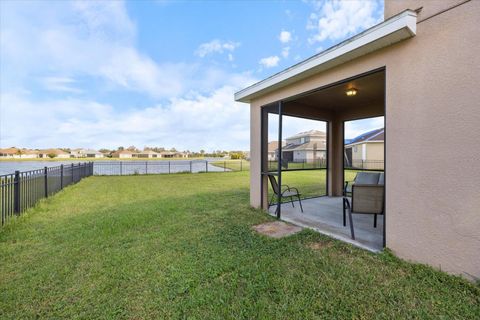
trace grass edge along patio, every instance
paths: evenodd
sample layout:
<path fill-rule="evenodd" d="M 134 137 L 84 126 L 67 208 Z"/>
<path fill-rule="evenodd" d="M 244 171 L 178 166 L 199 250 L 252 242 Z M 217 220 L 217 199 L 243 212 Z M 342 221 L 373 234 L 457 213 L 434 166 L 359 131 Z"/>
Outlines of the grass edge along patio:
<path fill-rule="evenodd" d="M 385 174 L 384 245 L 401 258 L 428 264 L 442 270 L 474 280 L 480 279 L 480 220 L 478 215 L 480 194 L 478 190 L 480 149 L 471 147 L 478 144 L 480 116 L 476 91 L 471 87 L 479 83 L 480 43 L 477 18 L 480 14 L 480 1 L 390 1 L 385 2 L 385 21 L 339 44 L 236 93 L 235 100 L 250 104 L 251 160 L 250 202 L 253 207 L 268 210 L 268 175 L 273 174 L 266 169 L 268 127 L 278 128 L 278 141 L 282 141 L 282 116 L 305 118 L 327 122 L 327 197 L 342 197 L 344 184 L 344 121 L 380 116 L 385 118 Z M 322 205 L 318 204 L 302 216 L 322 215 Z M 278 171 L 274 173 L 281 184 L 283 172 L 279 156 Z M 270 124 L 268 114 L 277 115 L 278 121 Z M 275 212 L 280 218 L 286 206 L 282 205 Z M 341 222 L 341 201 L 338 215 Z"/>

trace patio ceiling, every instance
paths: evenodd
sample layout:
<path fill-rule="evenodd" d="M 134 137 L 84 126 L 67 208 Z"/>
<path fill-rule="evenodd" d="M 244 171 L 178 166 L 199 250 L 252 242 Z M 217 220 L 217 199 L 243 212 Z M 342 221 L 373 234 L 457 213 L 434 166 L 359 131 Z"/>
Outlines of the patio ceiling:
<path fill-rule="evenodd" d="M 327 121 L 334 119 L 347 120 L 379 116 L 384 116 L 385 75 L 385 70 L 378 70 L 370 73 L 321 88 L 315 90 L 283 101 L 283 114 L 290 116 L 301 117 Z M 346 96 L 346 90 L 353 88 L 357 90 L 356 96 Z M 270 113 L 278 113 L 278 108 L 276 104 L 273 104 L 268 108 Z"/>

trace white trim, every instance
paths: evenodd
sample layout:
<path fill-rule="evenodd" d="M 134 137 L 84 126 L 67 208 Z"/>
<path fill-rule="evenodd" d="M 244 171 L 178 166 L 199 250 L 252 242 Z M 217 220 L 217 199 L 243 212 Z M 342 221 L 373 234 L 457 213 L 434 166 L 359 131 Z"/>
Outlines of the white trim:
<path fill-rule="evenodd" d="M 415 11 L 410 10 L 406 10 L 401 13 L 388 19 L 381 23 L 314 56 L 240 91 L 235 94 L 235 101 L 249 103 L 252 99 L 305 78 L 313 74 L 321 72 L 354 59 L 398 42 L 412 37 L 416 35 L 416 31 L 417 15 Z"/>
<path fill-rule="evenodd" d="M 364 141 L 353 143 L 352 143 L 345 145 L 345 148 L 353 147 L 353 146 L 362 144 L 373 143 L 384 143 L 384 140 L 376 140 L 372 141 Z"/>

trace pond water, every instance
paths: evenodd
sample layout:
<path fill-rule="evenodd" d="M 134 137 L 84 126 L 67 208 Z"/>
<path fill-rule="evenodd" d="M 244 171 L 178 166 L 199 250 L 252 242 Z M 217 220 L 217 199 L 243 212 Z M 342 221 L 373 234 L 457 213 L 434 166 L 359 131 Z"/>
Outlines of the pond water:
<path fill-rule="evenodd" d="M 221 166 L 216 166 L 210 163 L 224 159 L 211 159 L 202 160 L 173 160 L 169 161 L 165 160 L 125 161 L 112 161 L 102 160 L 94 161 L 94 175 L 113 175 L 150 174 L 173 173 L 186 172 L 193 172 L 193 173 L 209 171 L 210 172 L 231 171 L 229 169 L 225 169 Z M 80 158 L 74 161 L 70 160 L 60 161 L 0 161 L 0 175 L 13 173 L 17 170 L 24 171 L 39 169 L 46 167 L 53 167 L 62 165 L 66 166 L 82 162 Z"/>

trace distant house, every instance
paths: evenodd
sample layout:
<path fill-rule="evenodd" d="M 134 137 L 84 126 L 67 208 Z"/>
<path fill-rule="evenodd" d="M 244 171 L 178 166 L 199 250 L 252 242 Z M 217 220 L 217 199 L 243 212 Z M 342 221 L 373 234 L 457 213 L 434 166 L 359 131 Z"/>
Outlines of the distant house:
<path fill-rule="evenodd" d="M 384 157 L 384 128 L 374 130 L 364 133 L 350 140 L 349 144 L 345 144 L 345 167 L 355 167 L 369 169 L 383 169 Z"/>
<path fill-rule="evenodd" d="M 10 158 L 14 159 L 27 158 L 37 158 L 38 156 L 37 152 L 33 150 L 25 149 L 21 149 L 13 147 L 9 148 L 3 149 L 0 149 L 0 158 Z"/>
<path fill-rule="evenodd" d="M 58 149 L 43 149 L 37 151 L 38 153 L 38 157 L 41 158 L 51 158 L 49 157 L 58 158 L 70 158 L 70 154 L 62 150 Z"/>
<path fill-rule="evenodd" d="M 144 151 L 138 153 L 134 153 L 133 156 L 133 157 L 142 158 L 161 158 L 161 154 L 151 150 L 144 150 Z"/>
<path fill-rule="evenodd" d="M 163 151 L 160 153 L 162 158 L 188 158 L 188 153 L 175 151 Z"/>
<path fill-rule="evenodd" d="M 132 151 L 126 150 L 120 150 L 122 151 L 117 151 L 113 153 L 112 152 L 112 157 L 117 158 L 132 158 L 134 153 Z"/>
<path fill-rule="evenodd" d="M 326 159 L 326 133 L 318 130 L 309 130 L 311 131 L 302 132 L 288 138 L 286 138 L 286 143 L 285 147 L 282 147 L 282 159 L 289 162 L 310 162 L 321 159 Z"/>
<path fill-rule="evenodd" d="M 269 161 L 273 161 L 277 159 L 278 153 L 278 141 L 272 141 L 268 143 L 268 159 Z M 282 142 L 282 147 L 284 147 L 285 146 L 285 142 Z"/>
<path fill-rule="evenodd" d="M 70 157 L 75 158 L 103 158 L 104 156 L 104 154 L 98 151 L 91 149 L 87 149 L 77 148 L 79 149 L 74 149 L 70 151 Z"/>

